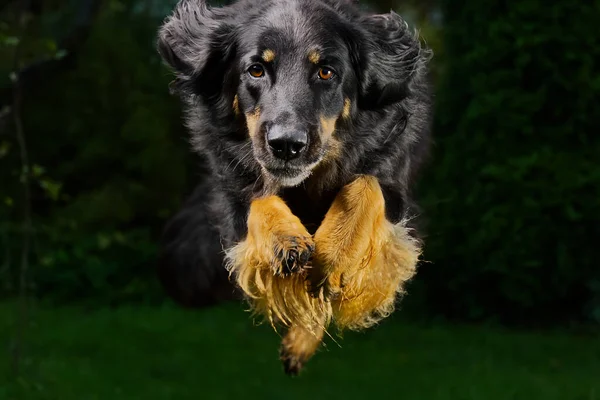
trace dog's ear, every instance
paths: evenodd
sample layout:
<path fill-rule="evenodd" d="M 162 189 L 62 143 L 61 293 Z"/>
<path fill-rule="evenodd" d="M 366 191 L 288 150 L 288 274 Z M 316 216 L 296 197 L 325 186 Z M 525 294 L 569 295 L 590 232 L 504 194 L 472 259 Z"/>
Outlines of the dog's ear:
<path fill-rule="evenodd" d="M 365 37 L 363 41 L 362 58 L 359 63 L 360 88 L 359 107 L 366 109 L 377 109 L 393 103 L 398 102 L 410 95 L 412 85 L 417 79 L 421 79 L 425 73 L 425 67 L 431 56 L 431 52 L 422 47 L 418 35 L 410 31 L 408 25 L 399 15 L 392 11 L 388 14 L 372 15 L 364 19 L 362 25 Z"/>
<path fill-rule="evenodd" d="M 213 10 L 207 6 L 205 0 L 181 0 L 177 5 L 171 16 L 167 18 L 159 31 L 157 48 L 162 58 L 175 72 L 177 76 L 172 89 L 176 91 L 184 91 L 189 90 L 199 91 L 199 95 L 209 95 L 221 87 L 227 63 L 233 57 L 235 40 L 233 27 L 227 21 L 229 16 L 226 9 Z"/>

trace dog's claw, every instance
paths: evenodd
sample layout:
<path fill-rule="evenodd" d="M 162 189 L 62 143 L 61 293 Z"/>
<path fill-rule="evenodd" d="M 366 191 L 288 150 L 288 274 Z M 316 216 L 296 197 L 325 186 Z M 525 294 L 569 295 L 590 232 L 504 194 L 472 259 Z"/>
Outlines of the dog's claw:
<path fill-rule="evenodd" d="M 310 257 L 314 251 L 314 245 L 309 245 L 307 251 L 301 253 L 299 257 L 299 263 L 303 265 L 307 264 L 310 258 Z"/>
<path fill-rule="evenodd" d="M 289 238 L 285 240 L 285 244 L 281 250 L 277 252 L 277 258 L 280 265 L 276 270 L 284 276 L 288 276 L 294 273 L 300 272 L 306 265 L 310 259 L 314 250 L 314 244 L 311 243 L 309 238 Z"/>
<path fill-rule="evenodd" d="M 284 258 L 283 263 L 283 273 L 284 275 L 288 275 L 292 273 L 297 269 L 297 265 L 296 261 L 298 257 L 297 258 L 297 254 L 296 250 L 290 250 L 286 258 Z"/>

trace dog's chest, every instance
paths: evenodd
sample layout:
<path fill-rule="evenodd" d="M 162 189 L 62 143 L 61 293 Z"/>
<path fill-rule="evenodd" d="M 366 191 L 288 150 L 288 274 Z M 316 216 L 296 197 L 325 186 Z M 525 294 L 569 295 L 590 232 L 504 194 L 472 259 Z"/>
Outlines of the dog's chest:
<path fill-rule="evenodd" d="M 334 197 L 334 193 L 323 193 L 310 195 L 304 188 L 289 188 L 284 190 L 281 196 L 290 208 L 293 214 L 297 216 L 312 235 L 319 226 L 332 203 Z"/>

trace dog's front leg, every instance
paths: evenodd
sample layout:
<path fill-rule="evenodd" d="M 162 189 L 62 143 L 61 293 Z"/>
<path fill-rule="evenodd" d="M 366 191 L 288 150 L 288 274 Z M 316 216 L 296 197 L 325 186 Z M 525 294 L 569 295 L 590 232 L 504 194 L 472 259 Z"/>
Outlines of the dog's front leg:
<path fill-rule="evenodd" d="M 310 276 L 313 293 L 323 294 L 331 300 L 335 324 L 342 328 L 359 329 L 368 327 L 388 315 L 393 309 L 397 294 L 402 292 L 404 283 L 414 275 L 419 255 L 419 248 L 417 242 L 409 236 L 407 229 L 403 223 L 393 224 L 386 219 L 385 210 L 385 202 L 381 188 L 375 177 L 362 175 L 340 190 L 314 237 L 316 249 L 313 259 L 313 267 Z"/>
<path fill-rule="evenodd" d="M 274 275 L 283 276 L 300 271 L 307 263 L 314 250 L 314 244 L 311 236 L 298 218 L 292 212 L 280 197 L 273 195 L 256 199 L 251 203 L 247 223 L 247 236 L 243 245 L 245 249 L 241 263 L 245 267 L 252 267 L 258 269 L 267 269 Z"/>
<path fill-rule="evenodd" d="M 327 320 L 329 305 L 325 302 L 308 294 L 306 280 L 308 263 L 315 247 L 312 237 L 300 221 L 280 197 L 272 195 L 256 199 L 251 203 L 247 223 L 248 229 L 246 239 L 226 251 L 227 267 L 235 278 L 237 284 L 247 296 L 255 311 L 267 317 L 272 324 L 282 324 L 288 327 L 296 325 L 312 331 L 316 321 Z"/>

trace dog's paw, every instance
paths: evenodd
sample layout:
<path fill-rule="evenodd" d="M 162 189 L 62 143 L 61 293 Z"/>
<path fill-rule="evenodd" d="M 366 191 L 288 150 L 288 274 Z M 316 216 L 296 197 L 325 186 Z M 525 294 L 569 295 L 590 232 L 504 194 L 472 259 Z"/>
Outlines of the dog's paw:
<path fill-rule="evenodd" d="M 247 242 L 251 252 L 252 263 L 258 265 L 269 266 L 276 276 L 285 276 L 303 271 L 307 265 L 315 249 L 315 245 L 313 239 L 298 217 L 294 215 L 282 199 L 276 196 L 269 196 L 254 200 L 251 205 L 248 220 L 248 235 Z"/>
<path fill-rule="evenodd" d="M 302 235 L 294 236 L 286 235 L 276 237 L 275 250 L 275 259 L 273 267 L 275 274 L 280 275 L 287 276 L 291 274 L 299 272 L 305 269 L 315 249 L 314 243 L 311 237 L 307 235 Z"/>
<path fill-rule="evenodd" d="M 309 328 L 298 325 L 291 326 L 282 341 L 279 351 L 279 357 L 285 373 L 290 376 L 295 376 L 299 374 L 305 365 L 317 351 L 322 342 L 324 331 L 324 320 L 320 316 L 318 321 L 314 321 L 315 325 Z"/>
<path fill-rule="evenodd" d="M 280 348 L 279 353 L 279 358 L 282 364 L 283 368 L 285 374 L 292 377 L 298 376 L 307 361 L 308 357 L 303 354 L 299 354 L 297 351 L 294 351 L 293 346 L 288 337 L 287 340 L 284 340 Z"/>
<path fill-rule="evenodd" d="M 292 377 L 298 376 L 304 365 L 304 361 L 295 355 L 290 353 L 286 353 L 283 349 L 280 353 L 280 357 L 283 367 L 285 374 Z"/>

